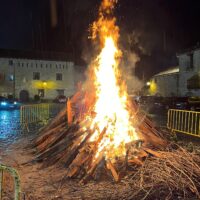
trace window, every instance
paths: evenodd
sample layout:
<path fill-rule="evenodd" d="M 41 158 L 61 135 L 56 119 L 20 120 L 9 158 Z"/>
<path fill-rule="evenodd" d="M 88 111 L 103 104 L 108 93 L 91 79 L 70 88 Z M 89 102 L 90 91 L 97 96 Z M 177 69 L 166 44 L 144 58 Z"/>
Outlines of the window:
<path fill-rule="evenodd" d="M 20 61 L 18 64 L 19 68 L 20 66 Z"/>
<path fill-rule="evenodd" d="M 41 69 L 43 67 L 42 63 L 41 65 Z"/>
<path fill-rule="evenodd" d="M 29 64 L 28 62 L 27 65 L 27 69 L 29 65 Z"/>
<path fill-rule="evenodd" d="M 36 69 L 37 67 L 37 62 L 36 64 Z"/>
<path fill-rule="evenodd" d="M 48 64 L 46 64 L 46 68 L 48 68 Z"/>
<path fill-rule="evenodd" d="M 194 67 L 193 62 L 194 58 L 193 60 L 193 53 L 191 53 L 190 55 L 189 53 L 190 61 L 190 66 L 188 66 L 192 69 Z"/>
<path fill-rule="evenodd" d="M 33 80 L 40 80 L 40 73 L 38 72 L 33 72 Z"/>
<path fill-rule="evenodd" d="M 24 65 L 24 63 L 22 63 L 22 68 Z"/>
<path fill-rule="evenodd" d="M 12 66 L 13 64 L 13 60 L 9 60 L 9 65 Z"/>
<path fill-rule="evenodd" d="M 58 95 L 61 96 L 59 95 L 64 95 L 64 89 L 58 89 L 56 90 Z"/>
<path fill-rule="evenodd" d="M 56 80 L 62 81 L 62 74 L 60 73 L 56 73 Z"/>
<path fill-rule="evenodd" d="M 38 94 L 40 97 L 44 97 L 45 96 L 45 92 L 44 89 L 38 89 Z"/>
<path fill-rule="evenodd" d="M 5 79 L 5 74 L 0 72 L 0 82 L 3 82 Z"/>
<path fill-rule="evenodd" d="M 187 89 L 200 89 L 200 75 L 198 74 L 196 74 L 194 75 L 187 80 Z"/>
<path fill-rule="evenodd" d="M 9 81 L 13 81 L 14 79 L 14 78 L 13 74 L 12 74 L 8 76 Z"/>
<path fill-rule="evenodd" d="M 186 65 L 186 71 L 190 71 L 193 70 L 194 66 L 194 60 L 193 56 L 194 58 L 193 53 L 189 53 L 188 55 L 187 53 L 188 59 Z"/>

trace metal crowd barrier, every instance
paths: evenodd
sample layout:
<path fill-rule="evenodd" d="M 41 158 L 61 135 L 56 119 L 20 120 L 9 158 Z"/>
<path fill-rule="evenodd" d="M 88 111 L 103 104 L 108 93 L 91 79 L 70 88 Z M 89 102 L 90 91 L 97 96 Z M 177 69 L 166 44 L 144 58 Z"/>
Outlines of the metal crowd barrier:
<path fill-rule="evenodd" d="M 14 195 L 14 200 L 20 200 L 21 187 L 20 186 L 20 179 L 17 171 L 13 168 L 0 164 L 0 200 L 3 200 L 3 188 L 5 187 L 3 187 L 5 183 L 4 176 L 4 172 L 7 172 L 13 177 L 14 181 L 14 187 L 15 185 L 14 190 L 15 188 Z"/>
<path fill-rule="evenodd" d="M 168 109 L 168 120 L 167 125 L 168 129 L 169 129 L 175 132 L 178 132 L 194 136 L 200 137 L 200 112 L 183 110 L 170 109 L 169 111 Z"/>
<path fill-rule="evenodd" d="M 21 124 L 25 123 L 28 124 L 38 122 L 49 119 L 49 112 L 50 114 L 49 108 L 49 104 L 43 103 L 44 104 L 39 104 L 25 105 L 20 107 L 20 120 Z"/>

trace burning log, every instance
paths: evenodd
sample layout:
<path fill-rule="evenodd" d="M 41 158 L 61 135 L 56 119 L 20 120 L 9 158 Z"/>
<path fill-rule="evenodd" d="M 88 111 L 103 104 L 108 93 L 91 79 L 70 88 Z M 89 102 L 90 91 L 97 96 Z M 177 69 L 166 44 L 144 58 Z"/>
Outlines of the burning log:
<path fill-rule="evenodd" d="M 112 163 L 110 159 L 105 159 L 104 149 L 96 156 L 98 154 L 100 143 L 101 145 L 103 139 L 108 136 L 108 131 L 109 123 L 99 134 L 95 141 L 89 141 L 95 132 L 99 132 L 100 131 L 96 125 L 91 130 L 88 125 L 91 124 L 86 120 L 81 121 L 83 122 L 78 123 L 74 121 L 70 126 L 66 118 L 64 122 L 57 117 L 53 122 L 46 126 L 49 128 L 44 128 L 40 135 L 36 140 L 35 145 L 37 148 L 36 158 L 33 160 L 39 162 L 44 161 L 44 166 L 48 166 L 57 163 L 63 164 L 66 168 L 67 166 L 66 176 L 70 178 L 81 177 L 81 183 L 85 183 L 93 177 L 95 177 L 98 170 L 103 170 L 100 163 L 104 163 L 104 168 L 111 172 L 113 179 L 117 182 L 121 179 L 117 171 L 121 169 Z M 156 133 L 158 130 L 151 124 L 154 129 L 148 128 L 144 128 L 141 124 L 138 126 L 138 130 L 145 135 L 142 140 L 136 140 L 130 143 L 126 143 L 126 156 L 121 156 L 120 161 L 125 163 L 124 165 L 130 166 L 134 165 L 139 166 L 143 165 L 143 160 L 150 155 L 160 157 L 159 153 L 149 148 L 149 143 L 150 143 L 152 147 L 158 148 L 159 147 L 163 148 L 166 146 L 166 142 L 162 138 L 158 137 Z M 62 118 L 63 116 L 63 112 L 62 115 L 58 114 Z M 148 124 L 152 122 L 148 120 Z M 62 121 L 62 123 L 58 123 L 58 121 Z M 49 127 L 54 127 L 50 130 Z M 56 122 L 57 126 L 55 126 L 55 120 Z M 116 159 L 113 160 L 117 163 Z M 144 142 L 147 140 L 148 142 Z"/>
<path fill-rule="evenodd" d="M 119 181 L 119 177 L 118 173 L 117 173 L 115 168 L 109 159 L 108 161 L 107 159 L 106 165 L 107 163 L 107 170 L 108 168 L 111 172 L 113 176 L 115 181 L 118 182 Z"/>

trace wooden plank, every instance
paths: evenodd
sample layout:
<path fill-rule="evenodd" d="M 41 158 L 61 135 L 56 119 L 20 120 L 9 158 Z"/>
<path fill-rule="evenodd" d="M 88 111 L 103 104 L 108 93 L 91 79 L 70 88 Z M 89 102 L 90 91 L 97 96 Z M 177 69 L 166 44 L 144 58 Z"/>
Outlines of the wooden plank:
<path fill-rule="evenodd" d="M 107 169 L 109 169 L 110 170 L 115 181 L 118 182 L 119 180 L 119 175 L 116 170 L 114 166 L 109 159 L 108 161 L 107 159 L 106 164 Z"/>
<path fill-rule="evenodd" d="M 133 164 L 133 163 L 137 165 L 142 166 L 143 164 L 143 162 L 139 159 L 137 157 L 133 157 L 135 158 L 130 158 L 132 159 L 128 160 L 128 163 Z"/>
<path fill-rule="evenodd" d="M 159 153 L 151 149 L 144 147 L 143 146 L 143 150 L 152 155 L 159 158 L 162 158 L 162 155 Z"/>

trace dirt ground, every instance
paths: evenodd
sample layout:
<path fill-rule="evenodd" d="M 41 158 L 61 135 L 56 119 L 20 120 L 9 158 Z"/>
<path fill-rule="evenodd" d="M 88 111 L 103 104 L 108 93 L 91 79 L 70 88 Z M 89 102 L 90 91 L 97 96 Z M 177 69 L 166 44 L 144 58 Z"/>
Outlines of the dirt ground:
<path fill-rule="evenodd" d="M 29 163 L 34 157 L 34 150 L 26 147 L 28 144 L 32 144 L 33 138 L 36 136 L 32 135 L 26 136 L 19 139 L 11 145 L 4 145 L 0 144 L 0 162 L 8 166 L 14 167 L 18 172 L 20 176 L 21 183 L 22 199 L 25 200 L 84 200 L 96 200 L 107 199 L 111 200 L 124 199 L 132 199 L 130 194 L 130 198 L 127 198 L 127 194 L 123 195 L 129 191 L 134 191 L 129 189 L 132 187 L 127 182 L 122 180 L 120 183 L 115 183 L 112 179 L 105 181 L 91 181 L 85 185 L 81 185 L 77 180 L 67 179 L 65 176 L 66 169 L 60 166 L 56 165 L 46 168 L 42 167 L 42 163 Z M 13 183 L 12 185 L 13 180 L 7 175 L 5 179 L 6 194 L 4 194 L 3 200 L 8 200 L 13 199 L 11 193 L 13 194 Z M 194 146 L 187 137 L 186 139 L 182 140 L 178 140 L 177 143 L 181 143 L 184 147 L 185 145 L 189 151 L 193 151 L 197 146 L 199 150 L 199 142 Z M 144 193 L 144 199 L 146 199 L 145 196 L 145 190 Z M 164 196 L 162 199 L 166 199 Z M 182 199 L 181 197 L 176 199 Z M 155 198 L 151 200 L 156 200 Z M 160 198 L 156 199 L 159 200 Z"/>
<path fill-rule="evenodd" d="M 20 176 L 21 182 L 21 187 L 22 195 L 23 199 L 30 200 L 75 200 L 82 199 L 80 200 L 89 199 L 93 200 L 100 199 L 118 199 L 118 194 L 121 190 L 121 192 L 129 186 L 122 182 L 117 184 L 111 181 L 91 182 L 86 185 L 79 184 L 78 180 L 70 180 L 65 178 L 65 169 L 61 167 L 57 166 L 45 168 L 41 167 L 41 163 L 29 164 L 23 164 L 33 159 L 33 152 L 29 149 L 26 148 L 27 144 L 30 144 L 32 137 L 27 138 L 23 138 L 14 144 L 3 150 L 0 147 L 0 162 L 8 166 L 14 167 L 18 172 Z M 6 187 L 11 187 L 12 183 L 7 183 L 13 180 L 6 178 L 5 182 L 7 182 Z M 6 199 L 13 199 L 7 197 Z M 11 196 L 9 193 L 7 196 Z"/>

